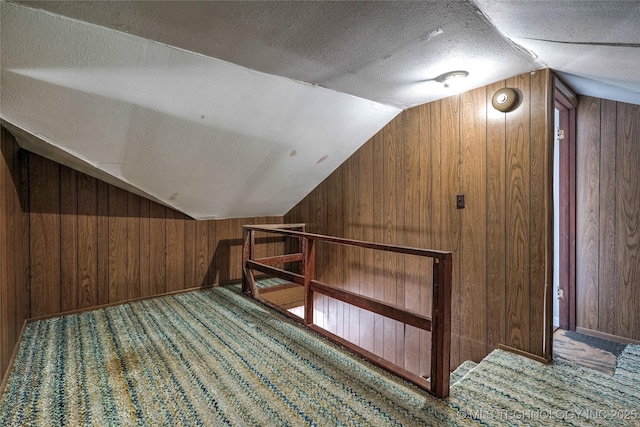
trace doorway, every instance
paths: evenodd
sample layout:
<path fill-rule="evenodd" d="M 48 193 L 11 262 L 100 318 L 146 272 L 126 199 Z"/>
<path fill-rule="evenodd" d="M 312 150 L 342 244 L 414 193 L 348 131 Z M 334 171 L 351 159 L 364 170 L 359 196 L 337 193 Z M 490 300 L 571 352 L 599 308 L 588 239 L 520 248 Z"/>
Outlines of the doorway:
<path fill-rule="evenodd" d="M 553 309 L 553 329 L 561 328 L 566 330 L 575 331 L 576 324 L 575 307 L 575 264 L 576 174 L 576 146 L 575 142 L 577 97 L 562 81 L 555 77 L 555 86 L 554 162 L 553 183 L 554 214 Z"/>

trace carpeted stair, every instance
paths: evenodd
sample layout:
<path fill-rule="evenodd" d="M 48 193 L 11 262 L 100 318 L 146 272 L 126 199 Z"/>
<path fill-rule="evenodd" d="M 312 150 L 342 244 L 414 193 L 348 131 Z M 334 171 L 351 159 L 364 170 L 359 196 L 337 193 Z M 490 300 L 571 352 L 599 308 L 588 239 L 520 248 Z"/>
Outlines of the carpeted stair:
<path fill-rule="evenodd" d="M 460 380 L 466 376 L 471 370 L 475 368 L 478 364 L 470 360 L 466 360 L 468 361 L 463 362 L 460 366 L 453 371 L 450 376 L 450 384 L 453 386 Z"/>
<path fill-rule="evenodd" d="M 634 382 L 640 387 L 640 345 L 628 344 L 617 360 L 617 364 L 614 376 L 619 379 Z"/>

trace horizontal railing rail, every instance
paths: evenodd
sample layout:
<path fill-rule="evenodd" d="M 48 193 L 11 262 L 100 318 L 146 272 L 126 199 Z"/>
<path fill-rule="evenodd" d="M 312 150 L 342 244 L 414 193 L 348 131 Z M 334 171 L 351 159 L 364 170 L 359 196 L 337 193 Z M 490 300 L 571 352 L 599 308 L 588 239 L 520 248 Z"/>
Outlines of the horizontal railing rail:
<path fill-rule="evenodd" d="M 271 224 L 267 225 L 243 225 L 243 275 L 242 290 L 267 305 L 276 309 L 336 342 L 365 357 L 375 364 L 391 371 L 439 397 L 446 397 L 449 392 L 451 326 L 451 296 L 452 256 L 451 252 L 369 242 L 310 233 L 305 232 L 305 224 Z M 316 242 L 320 242 L 425 257 L 433 259 L 433 281 L 432 316 L 426 316 L 396 305 L 332 286 L 315 280 L 315 254 Z M 380 357 L 318 326 L 313 323 L 313 306 L 315 292 L 423 330 L 431 332 L 431 376 L 428 380 Z M 304 316 L 301 318 L 261 297 L 253 275 L 254 270 L 275 277 L 281 278 L 295 285 L 304 287 Z M 299 240 L 300 252 L 255 259 L 255 232 L 274 234 Z M 300 263 L 300 273 L 290 271 L 276 267 L 291 263 Z M 290 289 L 289 285 L 280 285 L 278 289 Z"/>

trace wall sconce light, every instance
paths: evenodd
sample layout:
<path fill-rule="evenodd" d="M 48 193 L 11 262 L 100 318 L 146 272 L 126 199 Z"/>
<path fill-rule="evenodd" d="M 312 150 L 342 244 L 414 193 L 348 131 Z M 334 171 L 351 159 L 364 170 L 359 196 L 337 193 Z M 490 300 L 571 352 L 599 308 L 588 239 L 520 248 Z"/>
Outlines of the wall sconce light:
<path fill-rule="evenodd" d="M 492 106 L 497 110 L 503 112 L 508 112 L 516 108 L 518 105 L 519 96 L 517 91 L 511 88 L 504 88 L 495 92 L 492 98 Z"/>
<path fill-rule="evenodd" d="M 437 77 L 435 80 L 439 82 L 444 84 L 444 87 L 448 87 L 447 88 L 456 86 L 464 80 L 469 74 L 467 71 L 461 70 L 453 71 L 445 73 Z"/>

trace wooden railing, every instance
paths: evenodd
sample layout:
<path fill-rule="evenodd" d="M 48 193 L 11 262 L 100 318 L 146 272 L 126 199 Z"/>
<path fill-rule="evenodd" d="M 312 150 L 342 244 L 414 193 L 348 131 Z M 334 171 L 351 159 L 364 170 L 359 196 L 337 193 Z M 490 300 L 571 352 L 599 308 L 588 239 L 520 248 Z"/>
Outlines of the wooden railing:
<path fill-rule="evenodd" d="M 439 397 L 446 397 L 449 393 L 451 329 L 451 302 L 452 252 L 430 250 L 384 244 L 306 233 L 304 224 L 271 224 L 267 225 L 243 225 L 243 275 L 242 290 L 257 299 L 305 325 L 335 342 L 366 358 L 373 363 L 398 375 Z M 401 307 L 372 298 L 334 287 L 315 280 L 315 254 L 316 242 L 321 242 L 433 258 L 433 280 L 432 317 L 426 316 Z M 426 331 L 431 331 L 431 366 L 430 379 L 426 379 L 378 356 L 314 324 L 313 315 L 314 293 L 318 293 Z M 253 270 L 289 281 L 293 284 L 304 287 L 304 316 L 300 318 L 274 303 L 260 297 L 254 277 Z M 274 234 L 296 239 L 300 242 L 300 252 L 255 259 L 255 232 Z M 288 263 L 300 263 L 299 273 L 276 267 Z M 289 288 L 294 285 L 281 285 L 280 289 Z"/>

